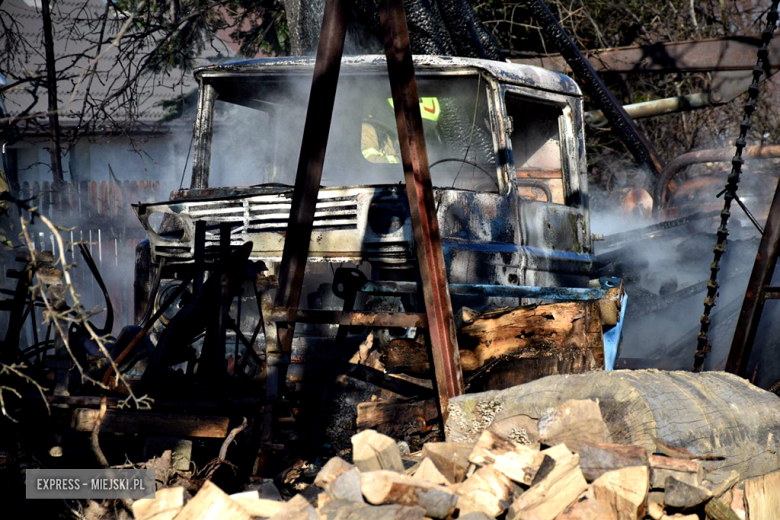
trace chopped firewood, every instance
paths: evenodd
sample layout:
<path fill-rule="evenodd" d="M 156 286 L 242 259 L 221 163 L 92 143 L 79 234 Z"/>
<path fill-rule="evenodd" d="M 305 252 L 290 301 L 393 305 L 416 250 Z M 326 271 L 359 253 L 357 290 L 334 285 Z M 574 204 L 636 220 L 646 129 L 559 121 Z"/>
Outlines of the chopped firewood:
<path fill-rule="evenodd" d="M 650 454 L 648 458 L 651 472 L 650 483 L 651 488 L 656 489 L 664 489 L 667 477 L 671 476 L 680 481 L 695 486 L 699 486 L 703 480 L 703 468 L 700 462 L 693 460 L 673 458 Z"/>
<path fill-rule="evenodd" d="M 314 483 L 317 486 L 324 488 L 326 484 L 334 481 L 341 475 L 355 468 L 355 466 L 345 461 L 339 457 L 333 457 L 324 465 L 315 478 Z"/>
<path fill-rule="evenodd" d="M 284 502 L 265 498 L 260 498 L 258 491 L 248 491 L 230 495 L 230 498 L 236 502 L 248 513 L 253 517 L 262 517 L 266 518 L 274 515 L 280 511 L 284 506 Z"/>
<path fill-rule="evenodd" d="M 189 493 L 182 487 L 175 487 L 171 488 L 165 488 L 157 491 L 154 498 L 135 500 L 132 505 L 132 511 L 136 520 L 170 520 L 174 518 L 184 506 L 190 497 Z"/>
<path fill-rule="evenodd" d="M 648 515 L 654 520 L 700 520 L 698 515 L 694 514 L 686 515 L 682 514 L 678 514 L 668 515 L 664 513 L 663 505 L 656 503 L 652 503 L 648 508 Z"/>
<path fill-rule="evenodd" d="M 353 459 L 354 463 L 360 471 L 366 472 L 380 470 L 387 470 L 400 472 L 404 472 L 404 467 L 396 441 L 389 437 L 372 430 L 366 430 L 352 436 L 351 440 L 353 448 Z"/>
<path fill-rule="evenodd" d="M 307 499 L 300 494 L 298 494 L 283 505 L 283 508 L 270 518 L 273 520 L 320 520 L 316 510 L 311 505 Z"/>
<path fill-rule="evenodd" d="M 469 456 L 473 449 L 473 445 L 469 443 L 455 442 L 436 442 L 423 445 L 422 456 L 431 460 L 436 467 L 446 479 L 452 483 L 461 482 L 464 478 L 469 465 Z"/>
<path fill-rule="evenodd" d="M 538 425 L 538 420 L 526 415 L 518 415 L 494 421 L 489 428 L 490 431 L 500 436 L 537 450 L 540 449 Z"/>
<path fill-rule="evenodd" d="M 698 455 L 692 454 L 686 447 L 674 447 L 666 444 L 655 438 L 654 439 L 657 448 L 657 452 L 672 458 L 686 459 L 711 460 L 723 460 L 725 457 L 718 455 L 707 454 L 705 455 Z"/>
<path fill-rule="evenodd" d="M 334 500 L 343 500 L 360 503 L 364 502 L 361 490 L 360 472 L 354 467 L 353 469 L 340 475 L 333 481 L 325 485 L 324 488 L 329 497 Z"/>
<path fill-rule="evenodd" d="M 649 469 L 645 466 L 631 466 L 607 472 L 602 475 L 593 482 L 592 486 L 596 499 L 610 508 L 615 514 L 618 520 L 637 520 L 643 517 L 645 510 L 645 503 L 649 485 Z"/>
<path fill-rule="evenodd" d="M 560 514 L 556 518 L 556 520 L 617 520 L 616 514 L 612 509 L 596 499 L 591 487 L 574 502 L 570 505 Z"/>
<path fill-rule="evenodd" d="M 358 430 L 374 429 L 380 433 L 396 438 L 401 438 L 409 432 L 420 433 L 426 433 L 431 430 L 433 424 L 440 416 L 434 399 L 424 401 L 402 402 L 365 402 L 358 404 L 356 424 Z"/>
<path fill-rule="evenodd" d="M 579 453 L 580 457 L 580 466 L 587 481 L 592 482 L 606 472 L 632 466 L 645 466 L 649 464 L 646 450 L 642 447 L 600 443 L 585 443 L 581 444 Z"/>
<path fill-rule="evenodd" d="M 705 513 L 708 519 L 715 520 L 740 520 L 736 513 L 729 508 L 726 504 L 717 498 L 712 497 L 705 505 Z"/>
<path fill-rule="evenodd" d="M 664 503 L 668 506 L 687 509 L 699 506 L 712 497 L 711 492 L 705 488 L 688 484 L 670 476 L 666 478 L 665 488 Z"/>
<path fill-rule="evenodd" d="M 428 458 L 424 458 L 417 466 L 413 474 L 413 477 L 441 485 L 450 485 L 451 483 L 438 469 L 434 463 Z"/>
<path fill-rule="evenodd" d="M 317 509 L 321 520 L 423 520 L 425 517 L 425 510 L 419 507 L 413 507 L 394 504 L 378 506 L 372 506 L 365 503 L 361 504 L 353 502 L 339 501 L 331 501 Z"/>
<path fill-rule="evenodd" d="M 206 520 L 217 518 L 228 520 L 251 520 L 251 516 L 236 502 L 232 499 L 217 486 L 210 481 L 206 481 L 205 483 L 194 497 L 188 501 L 175 518 L 175 520 Z"/>
<path fill-rule="evenodd" d="M 745 502 L 745 498 L 743 489 L 739 488 L 734 488 L 732 494 L 732 498 L 730 503 L 730 507 L 741 520 L 745 520 L 747 517 Z"/>
<path fill-rule="evenodd" d="M 712 472 L 707 475 L 707 482 L 705 482 L 706 487 L 711 491 L 713 497 L 719 498 L 729 491 L 739 480 L 739 474 L 736 470 L 732 470 L 729 474 L 724 477 L 721 472 Z"/>
<path fill-rule="evenodd" d="M 776 472 L 750 479 L 745 481 L 744 492 L 744 500 L 746 504 L 746 509 L 747 517 L 751 520 L 767 520 L 780 518 L 780 491 L 780 470 Z"/>
<path fill-rule="evenodd" d="M 159 436 L 180 437 L 225 438 L 228 432 L 229 417 L 194 415 L 183 415 L 143 412 L 124 412 L 116 410 L 108 410 L 103 417 L 100 428 L 101 433 L 147 434 Z M 84 432 L 93 432 L 100 410 L 87 408 L 78 408 L 73 411 L 71 427 L 77 431 Z"/>
<path fill-rule="evenodd" d="M 460 517 L 468 513 L 481 511 L 494 518 L 500 515 L 510 504 L 513 486 L 510 479 L 490 466 L 486 466 L 479 469 L 464 482 L 458 486 L 456 492 L 460 496 L 457 506 L 460 511 Z"/>
<path fill-rule="evenodd" d="M 428 482 L 391 471 L 382 470 L 361 473 L 361 490 L 367 501 L 375 505 L 390 504 L 397 504 L 422 507 L 425 511 L 426 516 L 434 518 L 445 518 L 453 512 L 457 503 L 458 497 L 450 492 L 445 488 Z"/>
<path fill-rule="evenodd" d="M 514 481 L 523 484 L 530 485 L 545 458 L 544 454 L 525 446 L 501 437 L 490 431 L 484 431 L 478 440 L 468 460 L 477 465 L 486 465 L 493 464 L 496 470 L 501 472 Z"/>
<path fill-rule="evenodd" d="M 579 456 L 570 452 L 568 458 L 563 457 L 561 449 L 554 451 L 555 464 L 546 476 L 533 485 L 513 502 L 506 516 L 507 520 L 551 520 L 561 513 L 587 489 L 587 484 L 579 467 Z"/>
<path fill-rule="evenodd" d="M 425 346 L 411 339 L 405 338 L 398 338 L 393 340 L 385 347 L 380 350 L 380 358 L 386 370 L 390 373 L 394 373 L 398 372 L 416 375 L 426 375 L 431 373 L 431 365 L 427 350 Z"/>
<path fill-rule="evenodd" d="M 607 443 L 611 442 L 610 434 L 604 421 L 597 403 L 590 400 L 569 400 L 550 414 L 541 418 L 538 427 L 541 442 L 551 446 L 565 443 L 567 447 L 575 452 L 579 452 L 583 442 L 596 443 Z"/>
<path fill-rule="evenodd" d="M 550 356 L 552 351 L 577 350 L 587 350 L 591 352 L 595 364 L 603 364 L 603 341 L 598 310 L 591 302 L 567 302 L 500 309 L 483 314 L 462 326 L 459 331 L 459 344 L 466 350 L 461 350 L 461 364 L 464 372 L 471 372 L 500 357 L 510 355 L 526 357 Z"/>

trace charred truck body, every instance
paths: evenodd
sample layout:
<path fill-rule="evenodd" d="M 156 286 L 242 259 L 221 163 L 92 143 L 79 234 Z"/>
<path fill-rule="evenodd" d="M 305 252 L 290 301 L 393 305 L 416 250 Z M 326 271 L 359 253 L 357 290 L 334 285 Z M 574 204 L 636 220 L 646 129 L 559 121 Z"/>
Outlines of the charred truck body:
<path fill-rule="evenodd" d="M 514 330 L 515 347 L 503 352 L 510 377 L 472 385 L 472 389 L 511 384 L 550 373 L 613 367 L 620 334 L 619 314 L 625 307 L 618 279 L 592 280 L 593 259 L 588 206 L 581 90 L 569 77 L 536 67 L 474 59 L 418 56 L 414 61 L 438 217 L 454 311 L 460 326 L 470 322 L 483 311 L 563 300 L 578 306 L 573 319 L 588 329 L 569 336 L 588 338 L 584 343 L 538 332 Z M 135 300 L 138 322 L 143 322 L 174 294 L 174 301 L 152 331 L 153 342 L 177 343 L 164 360 L 151 358 L 155 373 L 193 373 L 206 325 L 174 319 L 200 293 L 209 268 L 225 259 L 225 252 L 248 247 L 249 277 L 243 273 L 231 305 L 225 337 L 228 372 L 259 378 L 263 372 L 274 314 L 269 296 L 282 254 L 314 60 L 303 58 L 253 60 L 203 68 L 194 73 L 200 84 L 191 187 L 173 192 L 171 201 L 133 206 L 149 237 L 137 249 Z M 304 289 L 309 309 L 421 313 L 413 235 L 400 158 L 390 86 L 384 57 L 364 56 L 343 59 L 311 242 Z M 285 377 L 288 390 L 312 388 L 333 358 L 335 337 L 340 360 L 371 364 L 365 352 L 357 353 L 360 344 L 379 351 L 400 339 L 425 351 L 425 341 L 415 325 L 374 330 L 369 341 L 366 327 L 298 323 Z M 531 353 L 551 359 L 552 369 L 535 359 L 536 375 L 511 364 L 511 358 L 529 358 Z M 479 373 L 487 364 L 473 360 L 469 367 Z M 459 348 L 480 348 L 467 338 Z M 431 377 L 409 368 L 411 375 Z"/>

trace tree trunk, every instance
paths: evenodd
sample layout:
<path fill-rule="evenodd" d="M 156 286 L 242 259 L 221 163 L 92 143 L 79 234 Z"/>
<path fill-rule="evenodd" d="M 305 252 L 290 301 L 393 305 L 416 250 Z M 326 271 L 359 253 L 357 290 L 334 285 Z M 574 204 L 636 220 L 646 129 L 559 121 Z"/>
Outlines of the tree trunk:
<path fill-rule="evenodd" d="M 64 181 L 61 159 L 61 131 L 58 110 L 56 68 L 50 7 L 47 0 L 42 0 L 41 5 L 46 63 L 46 83 L 48 95 L 48 106 L 50 133 L 50 154 L 53 179 L 56 185 L 62 185 Z"/>

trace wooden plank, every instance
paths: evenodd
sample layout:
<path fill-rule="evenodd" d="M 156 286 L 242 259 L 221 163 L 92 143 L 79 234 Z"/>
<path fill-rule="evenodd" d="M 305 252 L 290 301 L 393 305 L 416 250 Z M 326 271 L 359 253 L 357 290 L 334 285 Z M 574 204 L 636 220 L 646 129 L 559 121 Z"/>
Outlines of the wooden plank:
<path fill-rule="evenodd" d="M 780 470 L 769 474 L 751 479 L 745 481 L 744 495 L 747 517 L 751 520 L 777 520 L 780 516 Z"/>
<path fill-rule="evenodd" d="M 704 471 L 700 462 L 695 460 L 673 458 L 651 454 L 648 459 L 650 465 L 651 473 L 650 482 L 651 488 L 658 489 L 663 489 L 666 484 L 666 479 L 671 476 L 678 480 L 694 486 L 700 486 L 703 480 Z"/>
<path fill-rule="evenodd" d="M 386 346 L 381 348 L 380 353 L 380 358 L 388 373 L 395 373 L 400 372 L 415 375 L 426 375 L 431 373 L 431 365 L 427 350 L 425 346 L 411 339 L 405 338 L 398 338 L 393 340 Z"/>
<path fill-rule="evenodd" d="M 402 402 L 386 402 L 380 401 L 359 403 L 357 407 L 357 414 L 356 425 L 358 430 L 374 429 L 380 433 L 396 438 L 401 438 L 410 432 L 418 433 L 425 433 L 431 430 L 433 424 L 439 417 L 438 408 L 434 399 L 424 401 Z"/>
<path fill-rule="evenodd" d="M 108 410 L 101 424 L 101 433 L 151 434 L 174 437 L 223 438 L 228 434 L 229 417 L 195 415 L 182 415 L 142 412 L 125 412 L 114 410 Z M 100 410 L 85 408 L 77 408 L 73 412 L 71 427 L 77 431 L 84 432 L 92 432 Z"/>

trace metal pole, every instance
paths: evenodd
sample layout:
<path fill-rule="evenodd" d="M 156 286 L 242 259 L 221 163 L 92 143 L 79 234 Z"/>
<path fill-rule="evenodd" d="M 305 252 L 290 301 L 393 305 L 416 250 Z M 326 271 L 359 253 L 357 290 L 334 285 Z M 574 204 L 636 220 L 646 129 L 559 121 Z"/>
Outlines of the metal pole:
<path fill-rule="evenodd" d="M 419 98 L 412 59 L 407 23 L 402 0 L 386 0 L 380 6 L 380 20 L 383 28 L 385 49 L 396 117 L 405 181 L 413 226 L 415 245 L 422 284 L 442 418 L 446 420 L 448 399 L 463 394 L 464 390 L 455 326 L 448 287 L 447 275 L 441 242 L 421 116 L 419 108 Z"/>
<path fill-rule="evenodd" d="M 548 41 L 555 45 L 578 79 L 582 87 L 604 114 L 616 133 L 621 139 L 639 164 L 648 167 L 655 177 L 663 170 L 664 162 L 647 137 L 639 130 L 618 101 L 599 76 L 591 64 L 577 47 L 542 0 L 526 0 L 532 16 L 539 24 Z"/>
<path fill-rule="evenodd" d="M 765 289 L 771 282 L 780 249 L 780 183 L 774 196 L 764 229 L 764 233 L 761 240 L 746 291 L 728 358 L 725 371 L 745 377 L 748 363 L 758 328 L 765 301 Z"/>

